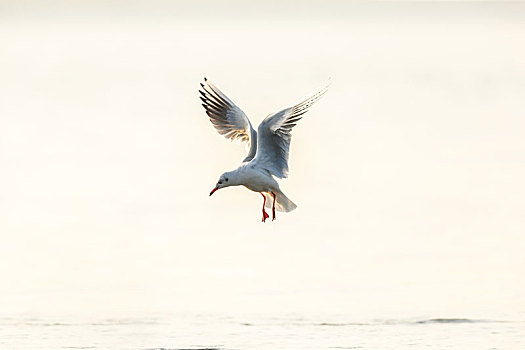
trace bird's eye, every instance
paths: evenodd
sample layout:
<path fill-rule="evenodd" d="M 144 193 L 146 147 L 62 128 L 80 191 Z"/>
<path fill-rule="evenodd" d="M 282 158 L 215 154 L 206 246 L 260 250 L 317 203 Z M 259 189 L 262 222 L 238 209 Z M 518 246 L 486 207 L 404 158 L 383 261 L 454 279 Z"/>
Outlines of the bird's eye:
<path fill-rule="evenodd" d="M 225 181 L 228 182 L 228 178 L 226 178 Z"/>

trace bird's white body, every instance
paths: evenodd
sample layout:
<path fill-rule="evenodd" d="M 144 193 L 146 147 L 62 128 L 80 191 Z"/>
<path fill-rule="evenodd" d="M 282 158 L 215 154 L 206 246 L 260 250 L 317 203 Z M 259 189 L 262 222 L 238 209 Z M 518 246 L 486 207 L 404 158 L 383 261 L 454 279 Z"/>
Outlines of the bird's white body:
<path fill-rule="evenodd" d="M 230 186 L 241 185 L 254 192 L 258 192 L 266 196 L 265 205 L 268 209 L 271 207 L 273 198 L 272 193 L 276 196 L 275 201 L 275 209 L 279 211 L 286 212 L 294 210 L 297 206 L 292 201 L 287 198 L 281 190 L 279 184 L 272 175 L 268 173 L 263 169 L 256 166 L 253 161 L 243 164 L 233 171 L 225 173 L 229 175 L 229 182 Z"/>
<path fill-rule="evenodd" d="M 232 140 L 237 139 L 248 142 L 251 146 L 248 155 L 237 169 L 222 174 L 215 188 L 211 191 L 210 196 L 216 191 L 221 188 L 241 185 L 255 192 L 261 193 L 264 198 L 263 208 L 263 222 L 269 217 L 264 208 L 272 207 L 273 219 L 275 219 L 275 210 L 287 212 L 294 210 L 297 206 L 283 194 L 275 177 L 284 178 L 288 176 L 288 160 L 291 137 L 291 130 L 311 106 L 326 92 L 327 86 L 309 98 L 292 107 L 270 115 L 263 120 L 256 133 L 244 112 L 219 90 L 205 79 L 205 83 L 200 85 L 204 91 L 200 91 L 204 107 L 211 121 L 219 133 Z"/>
<path fill-rule="evenodd" d="M 237 169 L 233 171 L 236 172 L 238 178 L 239 184 L 244 186 L 249 189 L 255 192 L 272 192 L 279 191 L 279 185 L 277 181 L 269 174 L 265 174 L 263 169 L 257 167 L 251 162 L 241 165 Z"/>

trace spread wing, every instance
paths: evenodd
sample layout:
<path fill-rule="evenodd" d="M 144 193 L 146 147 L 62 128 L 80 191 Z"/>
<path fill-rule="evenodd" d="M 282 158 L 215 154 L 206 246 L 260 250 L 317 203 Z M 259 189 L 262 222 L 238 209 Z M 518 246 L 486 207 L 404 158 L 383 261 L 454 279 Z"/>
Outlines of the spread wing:
<path fill-rule="evenodd" d="M 203 105 L 210 120 L 219 133 L 232 141 L 238 139 L 246 143 L 250 146 L 248 156 L 242 161 L 246 162 L 251 160 L 255 155 L 257 148 L 257 134 L 245 113 L 223 93 L 205 78 L 203 83 L 200 84 L 202 89 L 200 92 Z"/>
<path fill-rule="evenodd" d="M 265 118 L 258 128 L 258 148 L 256 156 L 253 161 L 257 166 L 266 170 L 271 174 L 279 178 L 284 178 L 288 176 L 288 166 L 289 150 L 291 139 L 291 130 L 314 103 L 320 99 L 327 90 L 329 85 L 327 85 L 311 97 L 303 101 L 292 107 L 284 109 Z"/>

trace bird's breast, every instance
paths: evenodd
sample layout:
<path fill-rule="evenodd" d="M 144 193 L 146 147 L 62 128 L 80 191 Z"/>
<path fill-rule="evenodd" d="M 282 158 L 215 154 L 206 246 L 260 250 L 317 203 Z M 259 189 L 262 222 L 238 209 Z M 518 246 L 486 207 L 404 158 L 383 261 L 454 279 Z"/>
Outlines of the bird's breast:
<path fill-rule="evenodd" d="M 258 171 L 251 170 L 247 170 L 243 175 L 243 185 L 249 189 L 256 192 L 266 192 L 271 191 L 274 186 L 273 182 L 276 182 L 272 177 L 266 176 Z"/>

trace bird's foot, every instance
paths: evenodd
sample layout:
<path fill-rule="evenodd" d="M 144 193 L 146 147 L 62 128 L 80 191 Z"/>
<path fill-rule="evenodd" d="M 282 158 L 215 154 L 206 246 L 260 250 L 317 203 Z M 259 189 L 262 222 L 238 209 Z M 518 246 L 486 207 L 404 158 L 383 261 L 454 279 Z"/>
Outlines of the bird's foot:
<path fill-rule="evenodd" d="M 265 222 L 266 219 L 270 217 L 269 216 L 263 208 L 263 215 L 262 222 Z"/>
<path fill-rule="evenodd" d="M 275 208 L 272 208 L 272 220 L 273 222 L 276 218 Z"/>

